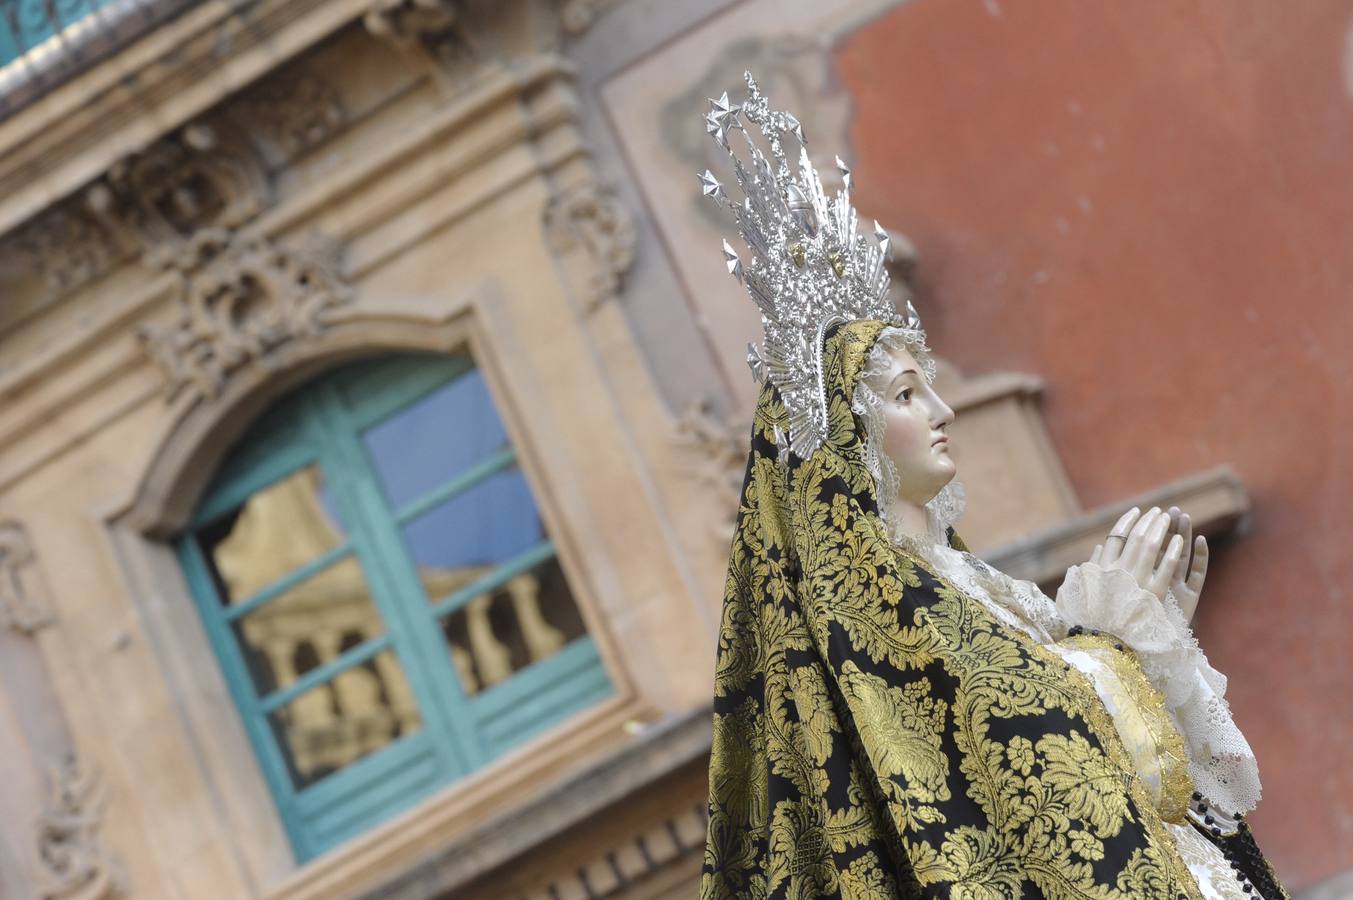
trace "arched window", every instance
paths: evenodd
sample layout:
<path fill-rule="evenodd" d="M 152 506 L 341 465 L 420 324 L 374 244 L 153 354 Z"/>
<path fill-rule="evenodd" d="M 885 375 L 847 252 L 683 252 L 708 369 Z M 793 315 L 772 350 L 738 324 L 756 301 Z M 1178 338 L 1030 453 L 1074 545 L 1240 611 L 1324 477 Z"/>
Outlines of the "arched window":
<path fill-rule="evenodd" d="M 596 648 L 588 635 L 528 485 L 482 377 L 469 357 L 398 356 L 351 364 L 313 382 L 271 407 L 229 454 L 177 546 L 214 648 L 299 859 L 305 860 L 360 832 L 612 691 Z"/>

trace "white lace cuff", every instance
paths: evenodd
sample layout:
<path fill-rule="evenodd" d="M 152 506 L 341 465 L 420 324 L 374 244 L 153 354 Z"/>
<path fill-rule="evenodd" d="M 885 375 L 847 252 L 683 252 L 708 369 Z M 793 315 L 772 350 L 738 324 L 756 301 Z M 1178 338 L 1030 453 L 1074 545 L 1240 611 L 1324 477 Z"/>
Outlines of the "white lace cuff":
<path fill-rule="evenodd" d="M 1134 650 L 1149 681 L 1164 695 L 1167 711 L 1184 738 L 1194 787 L 1216 806 L 1231 813 L 1247 813 L 1256 806 L 1262 792 L 1253 752 L 1234 721 L 1224 697 L 1227 678 L 1209 664 L 1171 594 L 1164 603 L 1137 583 L 1127 571 L 1086 563 L 1070 568 L 1054 603 L 1064 621 L 1112 634 Z"/>

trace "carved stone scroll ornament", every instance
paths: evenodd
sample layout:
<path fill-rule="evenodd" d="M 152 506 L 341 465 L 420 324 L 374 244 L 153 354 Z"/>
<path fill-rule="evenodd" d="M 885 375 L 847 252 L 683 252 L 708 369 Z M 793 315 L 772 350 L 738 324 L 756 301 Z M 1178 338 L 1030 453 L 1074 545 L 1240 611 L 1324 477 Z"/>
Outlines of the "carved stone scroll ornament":
<path fill-rule="evenodd" d="M 712 524 L 714 535 L 721 543 L 731 539 L 736 525 L 737 505 L 748 454 L 748 438 L 745 425 L 748 415 L 720 418 L 714 411 L 712 403 L 707 399 L 689 405 L 677 418 L 676 442 L 690 457 L 690 474 L 696 482 L 714 491 L 727 501 L 727 511 Z"/>
<path fill-rule="evenodd" d="M 120 863 L 101 843 L 99 834 L 105 800 L 104 791 L 96 776 L 72 756 L 51 767 L 48 780 L 48 798 L 36 824 L 36 852 L 41 882 L 40 893 L 41 900 L 106 900 L 125 895 L 125 880 Z"/>
<path fill-rule="evenodd" d="M 14 522 L 0 522 L 0 625 L 30 635 L 55 621 L 55 615 L 41 587 L 32 576 L 34 571 L 34 556 L 25 528 Z"/>
<path fill-rule="evenodd" d="M 590 270 L 584 290 L 584 301 L 588 310 L 617 295 L 624 275 L 633 264 L 637 242 L 637 232 L 629 212 L 619 200 L 612 188 L 590 182 L 552 198 L 545 212 L 546 233 L 554 249 L 562 254 L 582 250 L 587 256 Z"/>
<path fill-rule="evenodd" d="M 144 348 L 164 374 L 166 395 L 170 400 L 187 390 L 198 401 L 217 397 L 233 372 L 252 362 L 264 359 L 271 351 L 293 339 L 317 335 L 327 326 L 329 311 L 351 300 L 351 292 L 340 276 L 337 245 L 321 241 L 306 249 L 290 250 L 263 236 L 210 229 L 196 235 L 185 250 L 183 261 L 197 261 L 198 267 L 182 271 L 175 320 L 166 324 L 143 325 L 138 334 Z"/>
<path fill-rule="evenodd" d="M 145 151 L 117 162 L 87 194 L 89 208 L 106 220 L 113 231 L 129 225 L 141 245 L 145 262 L 156 269 L 186 269 L 198 264 L 194 235 L 205 229 L 238 229 L 258 215 L 271 201 L 271 187 L 258 153 L 237 129 L 197 123 L 185 128 L 174 137 L 157 142 Z"/>

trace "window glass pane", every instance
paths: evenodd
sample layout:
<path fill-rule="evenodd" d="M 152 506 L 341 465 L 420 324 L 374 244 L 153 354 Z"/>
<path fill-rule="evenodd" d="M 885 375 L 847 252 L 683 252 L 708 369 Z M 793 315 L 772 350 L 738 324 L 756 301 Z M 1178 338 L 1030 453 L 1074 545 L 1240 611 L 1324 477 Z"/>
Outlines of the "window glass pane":
<path fill-rule="evenodd" d="M 531 664 L 548 658 L 585 632 L 584 625 L 556 558 L 552 557 L 513 577 L 496 589 L 480 595 L 443 619 L 442 627 L 455 668 L 466 693 L 472 695 L 502 681 Z"/>
<path fill-rule="evenodd" d="M 269 715 L 269 721 L 289 768 L 293 785 L 299 790 L 419 729 L 422 723 L 401 665 L 389 649 L 306 692 Z"/>
<path fill-rule="evenodd" d="M 522 472 L 514 467 L 497 473 L 409 522 L 401 528 L 403 538 L 431 600 L 440 600 L 458 588 L 486 574 L 499 564 L 507 561 L 541 543 L 546 537 L 530 491 Z"/>
<path fill-rule="evenodd" d="M 399 509 L 477 463 L 508 446 L 508 440 L 480 371 L 472 370 L 437 389 L 365 431 L 363 441 L 390 505 Z"/>
<path fill-rule="evenodd" d="M 384 626 L 370 595 L 361 567 L 355 558 L 351 555 L 288 588 L 233 623 L 235 635 L 250 671 L 256 694 L 261 697 L 288 686 L 305 673 L 338 657 L 344 651 L 384 632 Z"/>
<path fill-rule="evenodd" d="M 319 466 L 311 464 L 255 493 L 240 507 L 199 530 L 196 536 L 214 578 L 221 603 L 228 605 L 243 600 L 345 541 L 345 530 L 338 516 Z"/>

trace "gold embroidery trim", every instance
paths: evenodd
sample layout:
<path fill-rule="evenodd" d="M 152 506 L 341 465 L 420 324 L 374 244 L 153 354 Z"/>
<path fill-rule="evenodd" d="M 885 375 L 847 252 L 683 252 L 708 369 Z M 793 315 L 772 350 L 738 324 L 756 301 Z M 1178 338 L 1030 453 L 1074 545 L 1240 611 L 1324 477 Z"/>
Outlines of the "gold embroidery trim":
<path fill-rule="evenodd" d="M 1082 634 L 1062 640 L 1061 645 L 1081 648 L 1110 668 L 1145 720 L 1148 730 L 1156 743 L 1156 752 L 1161 768 L 1162 789 L 1159 806 L 1161 817 L 1168 822 L 1179 824 L 1187 822 L 1186 813 L 1194 788 L 1189 772 L 1187 752 L 1183 738 L 1166 711 L 1164 696 L 1147 678 L 1135 653 L 1112 636 L 1101 634 Z"/>

